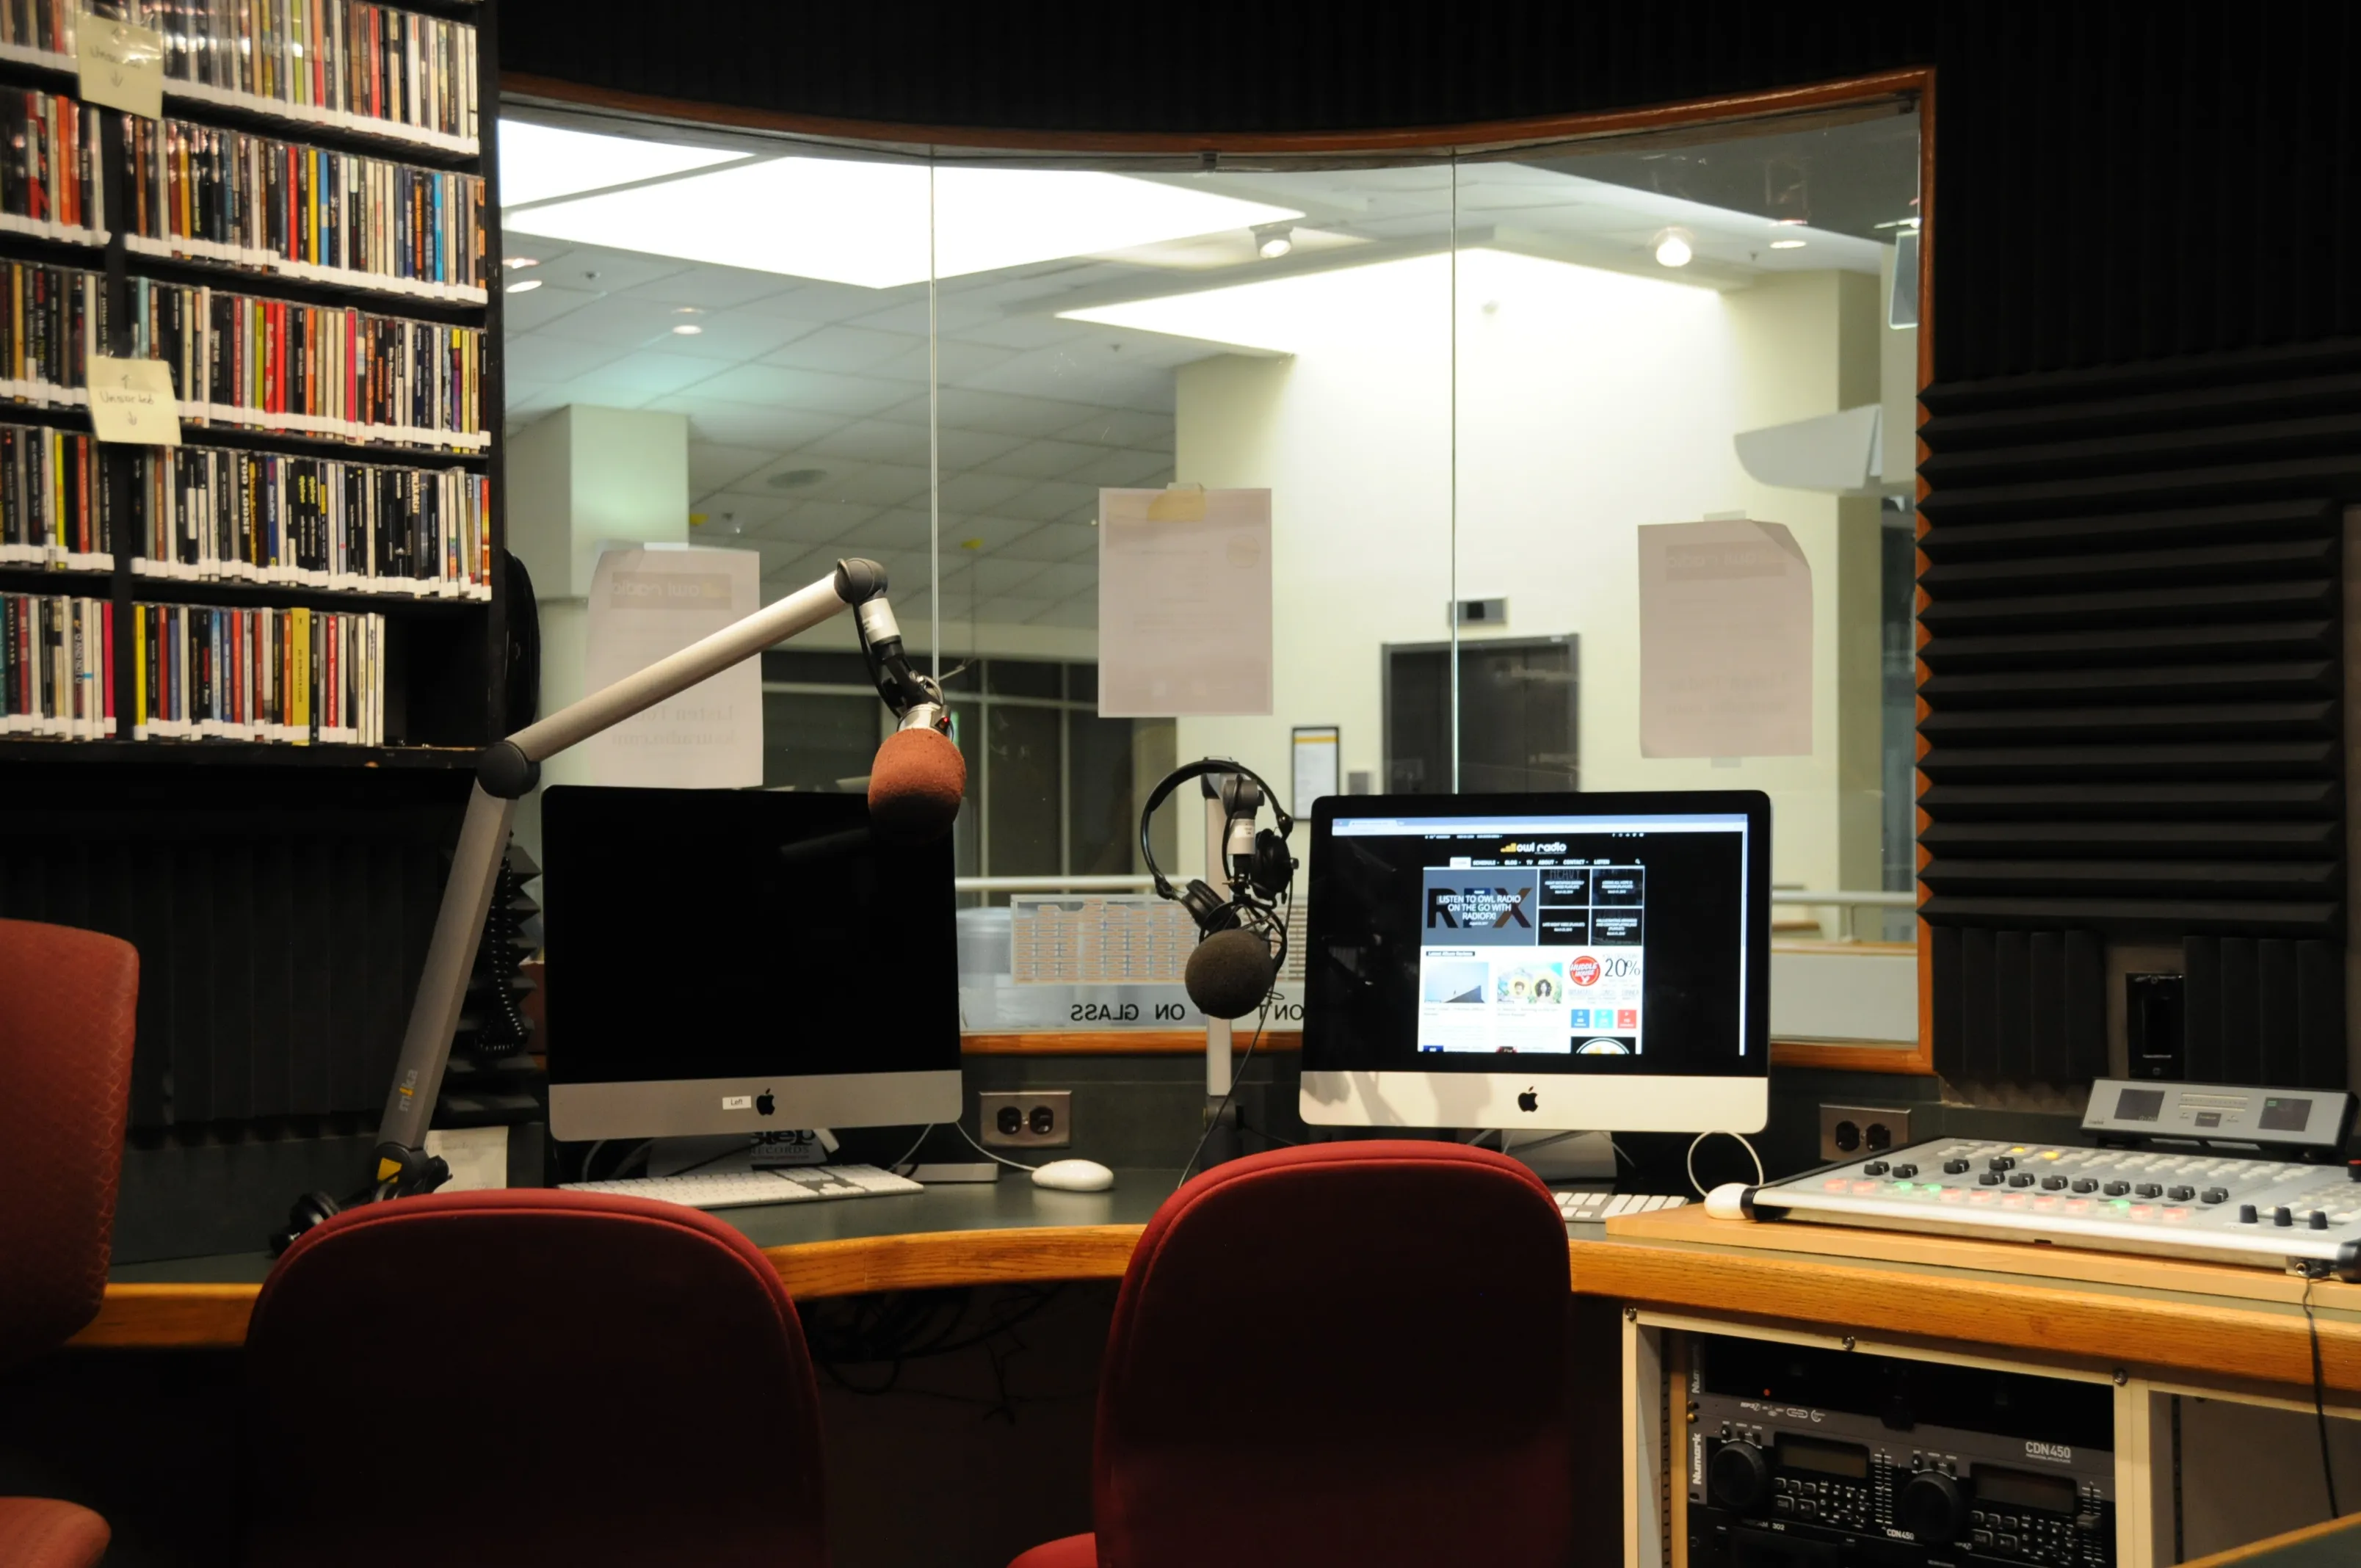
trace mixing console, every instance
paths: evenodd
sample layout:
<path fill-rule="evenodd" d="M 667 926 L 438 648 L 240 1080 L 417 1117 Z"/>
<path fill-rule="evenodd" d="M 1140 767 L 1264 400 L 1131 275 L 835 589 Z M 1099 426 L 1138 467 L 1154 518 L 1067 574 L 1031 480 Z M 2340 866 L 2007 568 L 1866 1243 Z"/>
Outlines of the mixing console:
<path fill-rule="evenodd" d="M 1959 1138 L 1932 1140 L 1767 1186 L 1752 1194 L 1755 1214 L 1882 1228 L 2020 1240 L 2333 1272 L 2343 1278 L 2361 1278 L 2361 1190 L 2342 1163 L 2317 1163 L 2339 1148 L 2351 1109 L 2349 1096 L 2332 1092 L 2102 1082 L 2095 1085 L 2083 1130 L 2103 1137 L 2140 1136 L 2141 1147 L 2098 1147 Z"/>

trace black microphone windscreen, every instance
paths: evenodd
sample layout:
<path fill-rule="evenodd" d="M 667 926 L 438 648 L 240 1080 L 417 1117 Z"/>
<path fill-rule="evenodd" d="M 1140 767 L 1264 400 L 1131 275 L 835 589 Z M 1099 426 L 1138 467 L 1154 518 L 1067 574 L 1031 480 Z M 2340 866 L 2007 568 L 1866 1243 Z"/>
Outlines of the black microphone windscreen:
<path fill-rule="evenodd" d="M 1184 970 L 1184 986 L 1193 1004 L 1209 1017 L 1235 1019 L 1257 1010 L 1275 980 L 1273 955 L 1265 938 L 1252 929 L 1237 928 L 1214 933 L 1202 940 L 1191 954 Z"/>
<path fill-rule="evenodd" d="M 868 795 L 872 824 L 880 836 L 902 843 L 929 842 L 950 830 L 958 814 L 966 781 L 966 764 L 958 746 L 930 727 L 897 730 L 881 745 L 873 766 Z"/>

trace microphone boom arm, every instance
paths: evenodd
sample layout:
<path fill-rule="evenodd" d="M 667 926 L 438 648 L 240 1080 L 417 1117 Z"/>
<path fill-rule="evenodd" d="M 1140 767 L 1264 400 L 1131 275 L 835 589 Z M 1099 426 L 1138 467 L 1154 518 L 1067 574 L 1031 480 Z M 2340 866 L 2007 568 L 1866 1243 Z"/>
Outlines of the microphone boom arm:
<path fill-rule="evenodd" d="M 840 561 L 834 573 L 597 692 L 593 693 L 489 746 L 481 756 L 380 1124 L 376 1151 L 375 1198 L 390 1198 L 431 1191 L 449 1177 L 441 1160 L 423 1152 L 425 1132 L 439 1093 L 518 800 L 535 785 L 541 762 L 776 644 L 853 609 L 860 618 L 862 647 L 881 671 L 878 690 L 898 718 L 948 726 L 935 684 L 908 668 L 886 597 L 886 574 L 876 563 L 856 558 Z"/>

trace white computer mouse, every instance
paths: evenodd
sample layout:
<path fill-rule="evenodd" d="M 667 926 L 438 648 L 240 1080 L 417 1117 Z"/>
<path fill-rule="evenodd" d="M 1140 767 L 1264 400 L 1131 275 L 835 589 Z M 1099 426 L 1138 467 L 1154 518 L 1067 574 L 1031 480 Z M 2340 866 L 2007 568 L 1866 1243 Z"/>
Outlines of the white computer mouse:
<path fill-rule="evenodd" d="M 1052 1161 L 1033 1169 L 1032 1181 L 1038 1187 L 1071 1192 L 1095 1192 L 1109 1190 L 1114 1184 L 1114 1173 L 1108 1168 L 1089 1160 L 1070 1158 Z"/>

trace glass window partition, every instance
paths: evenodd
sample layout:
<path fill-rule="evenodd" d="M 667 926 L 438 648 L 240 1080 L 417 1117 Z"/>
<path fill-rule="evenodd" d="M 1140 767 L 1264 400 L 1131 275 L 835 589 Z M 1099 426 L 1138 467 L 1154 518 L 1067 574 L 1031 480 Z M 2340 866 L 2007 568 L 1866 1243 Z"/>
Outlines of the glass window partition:
<path fill-rule="evenodd" d="M 1138 804 L 1176 762 L 1232 756 L 1260 773 L 1296 813 L 1299 741 L 1337 791 L 1761 787 L 1773 796 L 1774 881 L 1813 899 L 1778 911 L 1790 938 L 1907 938 L 1912 864 L 1910 677 L 1916 326 L 1916 120 L 1906 103 L 1876 103 L 1817 116 L 1463 154 L 1219 159 L 896 152 L 519 109 L 564 125 L 516 138 L 507 322 L 511 434 L 583 402 L 648 415 L 646 440 L 682 445 L 681 525 L 576 503 L 577 542 L 666 541 L 756 552 L 770 598 L 859 554 L 884 563 L 907 640 L 941 671 L 972 779 L 955 857 L 972 905 L 1007 901 L 989 878 L 1138 876 Z M 1268 711 L 1106 711 L 1099 682 L 1109 642 L 1187 613 L 1191 580 L 1176 568 L 1116 626 L 1101 619 L 1107 491 L 1267 490 L 1269 619 Z M 765 658 L 766 785 L 857 788 L 881 722 L 840 620 Z M 1204 831 L 1193 787 L 1156 828 L 1168 871 L 1202 874 Z M 1745 695 L 1746 724 L 1661 722 L 1713 681 Z M 670 161 L 610 189 L 598 171 L 604 137 L 632 140 Z M 1224 638 L 1210 616 L 1177 662 L 1264 657 Z M 1715 560 L 1743 575 L 1716 589 L 1743 614 L 1699 620 Z"/>

